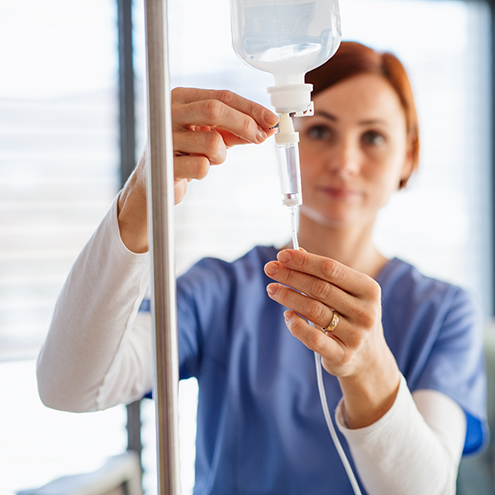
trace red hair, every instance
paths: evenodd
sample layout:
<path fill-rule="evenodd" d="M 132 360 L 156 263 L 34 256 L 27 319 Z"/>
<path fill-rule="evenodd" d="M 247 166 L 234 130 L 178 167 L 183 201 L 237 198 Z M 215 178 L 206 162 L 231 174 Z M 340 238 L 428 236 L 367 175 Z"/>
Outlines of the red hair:
<path fill-rule="evenodd" d="M 403 108 L 406 121 L 406 129 L 411 148 L 413 164 L 412 171 L 418 169 L 419 157 L 419 129 L 416 109 L 411 85 L 405 69 L 397 57 L 389 52 L 378 52 L 362 44 L 355 42 L 343 41 L 334 56 L 324 64 L 306 74 L 306 82 L 313 85 L 313 96 L 346 79 L 361 74 L 376 74 L 384 77 L 396 92 Z M 401 181 L 399 188 L 405 187 L 408 178 Z"/>

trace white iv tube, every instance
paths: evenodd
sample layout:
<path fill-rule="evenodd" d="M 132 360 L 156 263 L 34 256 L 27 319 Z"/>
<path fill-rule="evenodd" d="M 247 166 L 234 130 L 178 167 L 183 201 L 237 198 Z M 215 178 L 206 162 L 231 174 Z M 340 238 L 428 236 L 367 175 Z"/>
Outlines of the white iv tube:
<path fill-rule="evenodd" d="M 314 352 L 316 368 L 318 390 L 325 419 L 329 432 L 346 472 L 354 493 L 356 495 L 362 495 L 361 491 L 352 469 L 335 430 L 327 402 L 323 379 L 322 372 L 321 356 L 318 353 Z M 293 249 L 299 250 L 299 245 L 297 236 L 296 221 L 296 211 L 299 206 L 293 205 L 290 206 L 291 221 L 292 239 Z M 309 321 L 309 323 L 314 329 L 315 327 L 313 322 Z"/>
<path fill-rule="evenodd" d="M 331 437 L 343 464 L 355 495 L 362 495 L 351 466 L 343 449 L 335 430 L 329 410 L 323 381 L 322 372 L 321 356 L 315 352 L 314 352 L 316 368 L 318 389 L 325 418 Z M 311 326 L 316 326 L 311 322 L 310 322 Z"/>
<path fill-rule="evenodd" d="M 293 206 L 289 206 L 290 210 L 291 220 L 292 244 L 293 249 L 295 250 L 299 250 L 299 245 L 297 235 L 296 213 L 298 208 L 298 206 L 292 205 Z"/>

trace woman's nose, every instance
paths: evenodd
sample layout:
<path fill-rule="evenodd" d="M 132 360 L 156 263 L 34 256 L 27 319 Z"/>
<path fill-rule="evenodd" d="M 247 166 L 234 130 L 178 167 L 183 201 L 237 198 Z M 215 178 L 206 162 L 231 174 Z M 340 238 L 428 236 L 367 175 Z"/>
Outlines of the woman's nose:
<path fill-rule="evenodd" d="M 346 140 L 339 143 L 332 151 L 329 156 L 327 161 L 329 170 L 333 174 L 348 176 L 354 175 L 359 171 L 360 165 L 360 151 L 358 146 L 350 140 Z"/>

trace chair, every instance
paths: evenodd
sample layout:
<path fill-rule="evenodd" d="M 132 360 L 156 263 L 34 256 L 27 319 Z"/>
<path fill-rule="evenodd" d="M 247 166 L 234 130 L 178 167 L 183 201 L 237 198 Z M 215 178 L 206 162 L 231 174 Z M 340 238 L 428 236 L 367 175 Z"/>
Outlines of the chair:
<path fill-rule="evenodd" d="M 138 454 L 129 451 L 123 454 L 111 457 L 102 468 L 94 472 L 60 477 L 39 488 L 16 491 L 17 495 L 143 495 L 141 484 L 141 468 Z"/>

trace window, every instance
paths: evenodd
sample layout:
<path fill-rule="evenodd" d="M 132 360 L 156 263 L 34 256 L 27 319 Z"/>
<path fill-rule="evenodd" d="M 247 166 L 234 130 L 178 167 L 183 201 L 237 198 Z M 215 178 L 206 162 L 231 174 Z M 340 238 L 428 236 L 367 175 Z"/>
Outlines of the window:
<path fill-rule="evenodd" d="M 0 414 L 0 494 L 10 494 L 17 490 L 41 485 L 60 475 L 90 471 L 99 467 L 107 456 L 121 453 L 126 448 L 125 409 L 120 407 L 103 413 L 80 415 L 52 411 L 42 406 L 37 395 L 34 359 L 47 331 L 56 299 L 73 261 L 108 208 L 117 190 L 119 182 L 116 5 L 113 0 L 46 0 L 20 0 L 0 4 L 0 202 L 0 392 L 3 403 Z"/>

